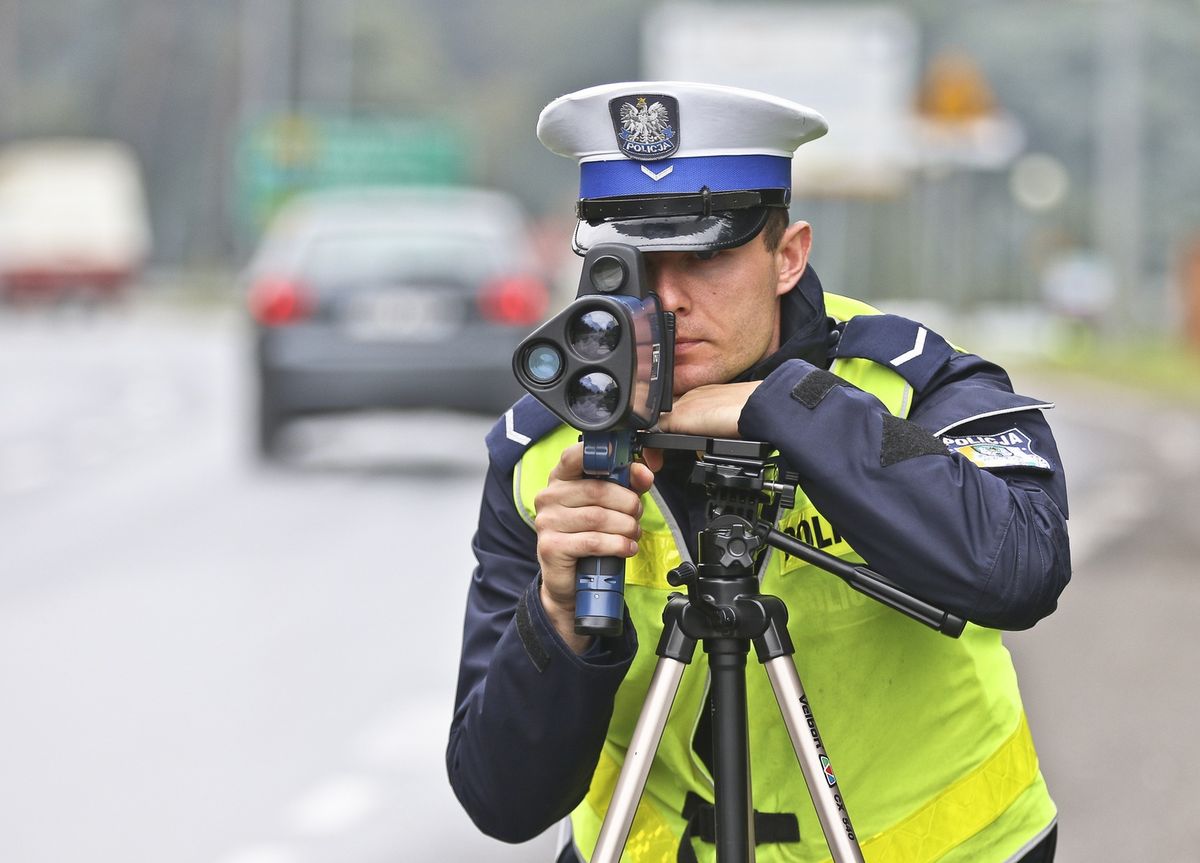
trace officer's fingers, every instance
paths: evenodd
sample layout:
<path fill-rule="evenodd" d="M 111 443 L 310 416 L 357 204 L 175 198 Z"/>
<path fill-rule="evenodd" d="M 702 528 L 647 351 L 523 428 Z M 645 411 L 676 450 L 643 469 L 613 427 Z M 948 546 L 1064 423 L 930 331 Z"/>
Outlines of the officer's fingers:
<path fill-rule="evenodd" d="M 573 608 L 577 583 L 576 567 L 580 558 L 591 557 L 630 557 L 637 553 L 638 547 L 636 540 L 617 534 L 597 532 L 565 533 L 554 531 L 547 531 L 538 535 L 537 557 L 543 580 L 543 586 L 552 600 L 566 608 Z"/>
<path fill-rule="evenodd" d="M 641 450 L 641 456 L 642 460 L 653 472 L 657 473 L 662 467 L 664 458 L 663 454 L 663 450 L 656 448 L 650 448 L 648 447 Z"/>
<path fill-rule="evenodd" d="M 623 535 L 631 539 L 637 539 L 641 532 L 637 519 L 629 514 L 615 510 L 597 506 L 569 507 L 554 506 L 538 511 L 534 521 L 535 529 L 540 533 L 550 531 L 573 533 L 598 532 Z"/>
<path fill-rule="evenodd" d="M 637 543 L 628 537 L 617 534 L 590 531 L 578 533 L 551 532 L 539 537 L 538 548 L 538 557 L 544 568 L 549 567 L 572 567 L 578 559 L 586 557 L 630 557 L 637 553 Z"/>
<path fill-rule="evenodd" d="M 623 512 L 636 517 L 641 512 L 641 503 L 637 492 L 612 482 L 595 479 L 582 479 L 567 481 L 553 481 L 540 491 L 535 498 L 535 510 L 540 513 L 545 507 L 558 506 L 571 507 L 598 506 Z"/>

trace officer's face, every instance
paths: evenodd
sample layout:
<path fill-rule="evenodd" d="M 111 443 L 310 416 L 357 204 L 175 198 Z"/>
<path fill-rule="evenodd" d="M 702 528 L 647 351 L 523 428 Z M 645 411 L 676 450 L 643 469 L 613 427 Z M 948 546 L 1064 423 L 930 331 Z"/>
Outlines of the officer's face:
<path fill-rule="evenodd" d="M 673 393 L 678 396 L 700 385 L 728 382 L 779 347 L 779 297 L 791 289 L 805 269 L 812 232 L 807 222 L 789 226 L 777 251 L 768 252 L 761 235 L 742 246 L 718 252 L 707 258 L 692 252 L 650 252 L 645 257 L 654 288 L 666 310 L 676 313 L 676 343 Z"/>

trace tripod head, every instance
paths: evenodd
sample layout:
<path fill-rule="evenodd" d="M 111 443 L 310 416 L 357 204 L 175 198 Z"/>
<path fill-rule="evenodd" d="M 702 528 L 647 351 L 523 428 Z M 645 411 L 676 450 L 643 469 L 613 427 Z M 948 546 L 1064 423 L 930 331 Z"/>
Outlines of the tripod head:
<path fill-rule="evenodd" d="M 843 579 L 850 587 L 903 614 L 950 637 L 958 638 L 967 621 L 912 595 L 892 581 L 861 564 L 852 564 L 775 529 L 774 520 L 779 509 L 794 506 L 798 476 L 782 471 L 769 443 L 660 433 L 638 434 L 637 446 L 698 452 L 690 482 L 705 489 L 707 525 L 699 534 L 700 566 L 685 564 L 667 576 L 673 584 L 688 585 L 696 578 L 740 578 L 757 571 L 761 552 L 769 545 L 821 568 Z"/>

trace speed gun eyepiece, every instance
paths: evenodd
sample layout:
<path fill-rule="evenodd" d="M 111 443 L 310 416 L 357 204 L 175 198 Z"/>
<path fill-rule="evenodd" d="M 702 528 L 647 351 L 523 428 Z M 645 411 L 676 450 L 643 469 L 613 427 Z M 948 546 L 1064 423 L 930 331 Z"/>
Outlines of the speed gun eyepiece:
<path fill-rule="evenodd" d="M 660 413 L 670 409 L 674 339 L 672 315 L 663 312 L 656 296 L 651 292 L 641 251 L 618 243 L 594 246 L 584 261 L 576 300 L 526 338 L 514 353 L 513 369 L 522 386 L 567 424 L 584 432 L 618 429 L 639 430 L 654 426 Z"/>
<path fill-rule="evenodd" d="M 629 272 L 621 258 L 608 254 L 600 254 L 593 262 L 589 271 L 585 268 L 592 286 L 601 293 L 612 293 L 620 290 L 625 284 L 628 278 Z"/>

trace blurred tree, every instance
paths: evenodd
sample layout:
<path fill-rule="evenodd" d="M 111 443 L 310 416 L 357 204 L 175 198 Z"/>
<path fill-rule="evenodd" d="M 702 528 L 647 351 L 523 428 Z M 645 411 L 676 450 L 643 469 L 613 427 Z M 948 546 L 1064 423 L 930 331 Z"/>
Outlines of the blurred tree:
<path fill-rule="evenodd" d="M 339 6 L 351 14 L 351 49 L 354 55 L 353 88 L 349 106 L 352 110 L 382 111 L 426 115 L 444 114 L 452 103 L 449 99 L 455 68 L 448 61 L 435 15 L 428 4 L 417 2 L 391 2 L 387 0 L 353 0 Z"/>
<path fill-rule="evenodd" d="M 438 117 L 459 124 L 473 143 L 472 180 L 517 191 L 535 212 L 566 218 L 576 185 L 575 167 L 538 146 L 533 131 L 539 109 L 559 94 L 604 81 L 639 78 L 640 24 L 646 3 L 620 0 L 597 4 L 547 4 L 532 0 L 455 0 L 209 0 L 203 4 L 178 0 L 0 0 L 0 140 L 48 134 L 90 134 L 128 140 L 141 156 L 146 172 L 160 264 L 223 264 L 234 260 L 229 160 L 243 112 L 281 107 L 291 99 L 303 106 L 368 114 Z M 1064 164 L 1070 178 L 1068 197 L 1052 211 L 1031 215 L 1016 209 L 1003 174 L 976 178 L 968 203 L 974 228 L 972 278 L 995 278 L 980 296 L 1002 295 L 1034 278 L 1029 255 L 1037 235 L 1066 234 L 1096 245 L 1097 87 L 1107 62 L 1098 29 L 1101 8 L 1127 0 L 977 0 L 971 3 L 913 0 L 926 58 L 951 50 L 967 52 L 985 76 L 996 103 L 1020 117 L 1031 150 L 1048 154 Z M 1141 199 L 1132 221 L 1140 227 L 1148 283 L 1167 273 L 1181 243 L 1200 226 L 1200 113 L 1193 108 L 1200 75 L 1200 17 L 1192 0 L 1146 0 L 1139 4 L 1142 38 L 1139 66 Z M 826 229 L 869 237 L 862 277 L 895 295 L 924 287 L 911 282 L 914 221 L 929 214 L 917 199 L 858 205 Z M 802 65 L 804 57 L 788 56 L 762 60 Z"/>

